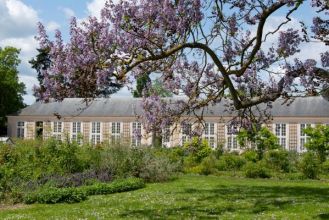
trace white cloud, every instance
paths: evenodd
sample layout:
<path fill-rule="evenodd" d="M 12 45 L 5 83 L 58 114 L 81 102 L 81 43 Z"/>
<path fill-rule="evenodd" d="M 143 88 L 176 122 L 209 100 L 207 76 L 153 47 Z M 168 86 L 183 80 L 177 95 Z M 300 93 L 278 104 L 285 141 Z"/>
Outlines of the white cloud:
<path fill-rule="evenodd" d="M 106 2 L 106 0 L 93 0 L 87 3 L 87 11 L 88 15 L 94 16 L 98 18 L 100 17 L 100 14 L 101 10 L 104 6 Z M 112 0 L 113 3 L 117 3 L 121 0 Z"/>
<path fill-rule="evenodd" d="M 29 104 L 34 103 L 35 99 L 32 94 L 32 90 L 33 86 L 38 84 L 38 82 L 36 78 L 36 72 L 31 68 L 31 64 L 29 64 L 29 60 L 31 60 L 37 53 L 36 49 L 37 47 L 37 43 L 33 36 L 27 36 L 29 37 L 17 38 L 8 38 L 0 41 L 0 47 L 11 46 L 21 49 L 21 51 L 18 57 L 22 60 L 21 61 L 20 65 L 18 66 L 19 74 L 19 80 L 25 84 L 26 88 L 27 95 L 23 96 L 24 100 L 24 103 Z"/>
<path fill-rule="evenodd" d="M 37 81 L 36 77 L 24 75 L 20 75 L 19 77 L 19 81 L 24 83 L 26 87 L 26 90 L 27 94 L 23 96 L 24 100 L 24 103 L 29 105 L 35 102 L 35 97 L 31 94 L 33 94 L 32 87 L 33 89 L 33 86 L 38 84 L 38 79 Z"/>
<path fill-rule="evenodd" d="M 103 8 L 106 2 L 106 0 L 92 0 L 92 1 L 87 3 L 87 5 L 88 15 L 95 16 L 99 18 L 100 16 L 101 9 Z"/>
<path fill-rule="evenodd" d="M 30 35 L 34 33 L 36 24 L 38 20 L 37 12 L 31 7 L 18 0 L 0 0 L 0 24 L 1 30 L 0 35 L 0 39 L 11 37 L 21 37 Z"/>
<path fill-rule="evenodd" d="M 37 81 L 36 77 L 24 75 L 20 75 L 19 77 L 19 81 L 24 83 L 27 88 L 27 92 L 30 94 L 32 94 L 33 91 L 32 90 L 33 86 L 37 84 L 38 84 L 38 79 Z"/>
<path fill-rule="evenodd" d="M 321 53 L 326 51 L 326 47 L 321 43 L 312 42 L 310 43 L 301 43 L 300 48 L 300 53 L 298 53 L 291 57 L 290 60 L 296 58 L 298 58 L 302 60 L 309 59 L 314 59 L 319 62 L 320 62 L 320 55 Z M 286 20 L 285 16 L 273 16 L 269 18 L 264 27 L 264 33 L 272 32 L 272 31 L 276 30 L 279 25 L 284 21 Z M 276 32 L 278 33 L 268 35 L 266 42 L 263 43 L 262 47 L 265 51 L 274 44 L 275 45 L 276 44 L 278 40 L 279 32 Z M 299 22 L 295 17 L 291 17 L 291 21 L 286 24 L 282 26 L 280 30 L 286 30 L 290 28 L 297 30 L 301 30 L 301 26 Z M 256 27 L 252 32 L 253 37 L 256 33 Z"/>
<path fill-rule="evenodd" d="M 26 86 L 27 95 L 24 96 L 24 103 L 30 104 L 35 101 L 32 92 L 33 85 L 38 84 L 36 77 L 36 73 L 28 62 L 30 60 L 36 55 L 37 42 L 34 38 L 34 35 L 36 35 L 36 24 L 40 19 L 36 10 L 31 7 L 32 6 L 27 5 L 20 0 L 0 0 L 0 25 L 1 29 L 0 36 L 0 47 L 12 46 L 21 50 L 19 56 L 21 63 L 18 68 L 19 72 L 19 80 L 25 84 Z M 46 26 L 49 32 L 60 26 L 54 22 L 49 22 Z"/>
<path fill-rule="evenodd" d="M 71 9 L 66 7 L 60 7 L 59 10 L 63 12 L 67 18 L 70 18 L 75 16 L 75 12 Z"/>
<path fill-rule="evenodd" d="M 53 21 L 49 22 L 46 24 L 46 30 L 50 32 L 56 31 L 55 30 L 60 28 L 60 25 L 57 23 Z"/>
<path fill-rule="evenodd" d="M 21 51 L 19 57 L 21 59 L 21 63 L 19 67 L 20 73 L 23 74 L 31 75 L 35 75 L 35 73 L 31 68 L 30 64 L 27 62 L 30 60 L 35 56 L 37 52 L 36 50 L 37 46 L 37 42 L 32 35 L 27 37 L 23 38 L 9 38 L 2 40 L 0 40 L 0 46 L 3 47 L 8 46 L 12 46 L 21 49 Z"/>

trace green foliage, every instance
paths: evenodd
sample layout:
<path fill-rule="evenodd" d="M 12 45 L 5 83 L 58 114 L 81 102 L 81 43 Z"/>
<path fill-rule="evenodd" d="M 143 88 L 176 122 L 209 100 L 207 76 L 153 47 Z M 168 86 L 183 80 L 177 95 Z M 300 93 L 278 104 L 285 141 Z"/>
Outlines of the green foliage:
<path fill-rule="evenodd" d="M 40 140 L 17 140 L 15 147 L 4 145 L 0 148 L 0 189 L 1 191 L 0 200 L 19 202 L 22 198 L 23 193 L 37 190 L 46 185 L 50 187 L 76 187 L 97 181 L 104 182 L 108 182 L 117 178 L 136 177 L 140 177 L 149 182 L 165 181 L 172 178 L 173 174 L 182 169 L 182 159 L 174 153 L 170 153 L 169 149 L 135 148 L 120 146 L 101 146 L 95 147 L 87 146 L 79 146 L 75 143 L 64 142 L 60 142 L 50 139 L 46 141 Z M 178 150 L 175 151 L 180 154 Z"/>
<path fill-rule="evenodd" d="M 239 155 L 233 154 L 224 154 L 224 155 L 220 157 L 216 164 L 216 168 L 221 171 L 235 171 L 239 170 L 245 165 L 246 161 L 244 158 Z"/>
<path fill-rule="evenodd" d="M 329 153 L 329 126 L 322 125 L 318 125 L 314 128 L 310 127 L 307 127 L 304 131 L 309 137 L 308 141 L 305 145 L 305 146 L 308 150 L 316 153 L 320 161 L 320 162 L 324 162 Z"/>
<path fill-rule="evenodd" d="M 258 159 L 258 155 L 256 151 L 254 150 L 247 150 L 241 154 L 243 155 L 242 156 L 248 161 L 253 162 L 257 162 L 259 158 Z"/>
<path fill-rule="evenodd" d="M 87 197 L 86 193 L 82 190 L 75 188 L 59 188 L 49 187 L 45 187 L 31 193 L 29 193 L 24 197 L 24 201 L 26 204 L 39 203 L 53 204 L 58 203 L 75 203 L 83 201 L 87 199 Z"/>
<path fill-rule="evenodd" d="M 300 167 L 301 171 L 306 178 L 313 179 L 317 179 L 320 171 L 320 163 L 317 156 L 312 152 L 308 152 L 304 154 L 300 164 Z"/>
<path fill-rule="evenodd" d="M 1 206 L 0 219 L 43 219 L 47 218 L 56 219 L 150 219 L 269 219 L 327 219 L 328 208 L 329 188 L 327 181 L 292 180 L 262 179 L 252 179 L 236 177 L 216 176 L 183 175 L 174 181 L 151 184 L 141 190 L 132 191 L 128 193 L 121 193 L 91 197 L 82 203 L 51 205 L 42 204 L 27 206 Z"/>
<path fill-rule="evenodd" d="M 255 163 L 249 162 L 244 166 L 245 176 L 248 178 L 270 178 L 271 176 L 270 171 L 265 167 L 263 163 L 259 162 Z"/>
<path fill-rule="evenodd" d="M 88 195 L 101 195 L 122 192 L 130 191 L 138 189 L 145 187 L 145 183 L 142 179 L 134 178 L 129 178 L 125 179 L 119 179 L 114 181 L 110 183 L 100 183 L 100 182 L 89 185 L 84 186 L 77 188 L 64 188 L 46 187 L 40 188 L 34 192 L 28 193 L 24 196 L 24 202 L 28 204 L 36 203 L 45 203 L 49 204 L 60 203 L 74 203 L 86 200 Z"/>
<path fill-rule="evenodd" d="M 139 172 L 138 176 L 144 179 L 145 181 L 150 182 L 161 182 L 169 180 L 172 176 L 176 169 L 176 164 L 178 163 L 172 162 L 171 162 L 169 158 L 165 155 L 164 154 L 160 155 L 155 155 L 151 153 L 148 153 L 143 156 L 142 166 Z"/>
<path fill-rule="evenodd" d="M 188 156 L 187 160 L 193 163 L 199 163 L 205 158 L 211 154 L 212 150 L 207 141 L 206 140 L 202 140 L 196 137 L 193 137 L 190 141 L 185 143 L 183 147 L 186 151 Z"/>
<path fill-rule="evenodd" d="M 329 175 L 329 160 L 327 160 L 321 164 L 321 169 L 322 173 L 327 175 L 328 173 Z"/>
<path fill-rule="evenodd" d="M 9 47 L 1 48 L 0 46 L 0 131 L 4 127 L 6 120 L 6 115 L 13 113 L 24 107 L 23 98 L 22 96 L 25 94 L 25 85 L 19 82 L 18 75 L 18 66 L 20 62 L 18 57 L 20 50 L 13 47 Z"/>
<path fill-rule="evenodd" d="M 161 97 L 172 97 L 173 95 L 174 94 L 163 87 L 163 83 L 158 79 L 157 78 L 154 82 L 153 80 L 151 91 L 152 89 L 152 93 L 153 92 Z"/>
<path fill-rule="evenodd" d="M 79 188 L 79 190 L 84 192 L 88 195 L 102 195 L 115 193 L 122 192 L 130 191 L 142 188 L 146 187 L 145 186 L 145 184 L 143 180 L 138 178 L 128 178 L 126 179 L 119 179 L 114 181 L 110 183 L 96 183 L 92 185 L 83 186 Z"/>
<path fill-rule="evenodd" d="M 39 84 L 41 86 L 40 90 L 44 93 L 45 89 L 43 86 L 44 74 L 43 76 L 42 71 L 44 71 L 48 69 L 50 67 L 51 63 L 49 52 L 50 52 L 50 48 L 45 48 L 41 49 L 37 49 L 38 53 L 37 56 L 28 62 L 30 63 L 32 68 L 36 70 L 38 74 L 37 77 Z"/>
<path fill-rule="evenodd" d="M 136 81 L 136 90 L 133 91 L 133 97 L 138 98 L 138 97 L 142 97 L 143 96 L 143 92 L 151 82 L 151 80 L 149 76 L 149 73 L 145 73 L 145 74 L 139 76 Z"/>
<path fill-rule="evenodd" d="M 281 172 L 289 172 L 291 168 L 290 167 L 289 156 L 288 151 L 282 149 L 279 149 L 275 150 L 270 150 L 265 153 L 264 161 L 265 161 L 266 166 L 276 171 Z"/>
<path fill-rule="evenodd" d="M 258 159 L 261 160 L 263 157 L 265 151 L 267 150 L 280 148 L 277 137 L 271 132 L 270 132 L 268 128 L 264 127 L 263 127 L 258 130 L 256 128 L 250 131 L 245 130 L 241 130 L 237 136 L 238 140 L 240 146 L 244 147 L 248 147 L 248 145 L 255 146 L 255 149 L 258 155 Z"/>
<path fill-rule="evenodd" d="M 200 165 L 200 174 L 207 175 L 213 174 L 216 173 L 216 159 L 214 155 L 211 155 L 207 157 L 203 159 L 203 160 Z"/>

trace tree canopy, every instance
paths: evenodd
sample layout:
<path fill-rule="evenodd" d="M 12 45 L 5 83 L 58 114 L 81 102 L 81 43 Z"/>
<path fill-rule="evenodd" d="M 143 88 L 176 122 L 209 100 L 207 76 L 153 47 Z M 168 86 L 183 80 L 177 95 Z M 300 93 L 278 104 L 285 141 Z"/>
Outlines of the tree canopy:
<path fill-rule="evenodd" d="M 11 47 L 7 47 L 3 48 L 0 48 L 0 127 L 3 128 L 5 124 L 6 120 L 6 115 L 13 113 L 24 107 L 23 98 L 22 96 L 25 94 L 25 85 L 21 82 L 19 82 L 18 77 L 18 72 L 17 68 L 20 62 L 18 56 L 21 50 Z"/>
<path fill-rule="evenodd" d="M 197 111 L 228 97 L 232 100 L 226 108 L 239 110 L 241 127 L 250 128 L 254 122 L 268 117 L 262 113 L 271 106 L 271 102 L 281 97 L 290 97 L 320 93 L 328 85 L 329 51 L 321 53 L 321 62 L 310 58 L 300 59 L 295 55 L 301 52 L 303 46 L 315 41 L 327 49 L 329 45 L 329 3 L 325 0 L 268 0 L 262 1 L 242 0 L 122 0 L 118 3 L 107 2 L 101 12 L 101 18 L 90 17 L 79 25 L 73 16 L 70 26 L 70 40 L 64 44 L 60 30 L 56 32 L 54 41 L 49 39 L 43 25 L 39 23 L 39 34 L 37 38 L 41 49 L 49 48 L 49 54 L 52 64 L 48 69 L 42 71 L 43 83 L 37 93 L 39 98 L 46 101 L 50 98 L 61 100 L 66 97 L 95 97 L 101 94 L 107 94 L 112 85 L 125 85 L 146 72 L 161 73 L 164 88 L 176 94 L 184 93 L 187 98 L 168 101 L 160 98 L 156 95 L 150 95 L 144 98 L 144 119 L 152 125 L 156 123 L 160 129 L 176 121 L 182 115 L 194 115 L 202 119 Z M 292 21 L 292 14 L 299 11 L 306 3 L 314 12 L 315 16 L 312 21 L 297 20 L 297 25 L 289 25 Z M 281 20 L 271 29 L 266 28 L 269 23 L 279 12 L 282 16 Z M 256 118 L 254 113 L 262 103 L 267 103 L 264 109 L 260 110 Z"/>

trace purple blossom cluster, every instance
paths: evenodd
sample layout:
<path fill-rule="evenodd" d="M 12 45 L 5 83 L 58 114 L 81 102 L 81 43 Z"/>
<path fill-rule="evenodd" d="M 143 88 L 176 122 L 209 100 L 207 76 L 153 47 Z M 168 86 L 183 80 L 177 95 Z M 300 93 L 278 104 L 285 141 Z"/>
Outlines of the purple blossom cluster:
<path fill-rule="evenodd" d="M 290 28 L 285 31 L 281 31 L 280 33 L 278 47 L 277 52 L 279 56 L 286 57 L 293 55 L 296 53 L 300 52 L 299 47 L 299 46 L 302 41 L 302 39 L 300 35 L 298 30 L 294 30 Z"/>
<path fill-rule="evenodd" d="M 299 8 L 304 2 L 293 0 L 267 0 L 263 1 L 247 0 L 233 0 L 223 1 L 219 5 L 217 1 L 185 0 L 123 0 L 115 4 L 111 1 L 107 2 L 101 12 L 101 18 L 90 17 L 82 23 L 78 23 L 76 18 L 72 19 L 70 25 L 70 40 L 64 43 L 60 32 L 56 31 L 54 40 L 50 40 L 42 24 L 38 23 L 39 33 L 37 37 L 40 49 L 48 49 L 51 62 L 50 68 L 42 70 L 42 84 L 34 89 L 39 99 L 47 101 L 52 98 L 59 100 L 68 97 L 79 97 L 92 98 L 112 94 L 124 85 L 131 83 L 132 79 L 146 73 L 160 73 L 164 88 L 177 95 L 184 95 L 182 99 L 165 100 L 159 97 L 156 93 L 148 91 L 143 100 L 144 113 L 141 118 L 147 131 L 160 129 L 179 120 L 181 115 L 191 115 L 211 104 L 217 103 L 226 98 L 232 99 L 232 104 L 228 106 L 229 111 L 239 109 L 240 125 L 251 128 L 255 118 L 264 119 L 263 114 L 253 117 L 251 112 L 257 110 L 257 105 L 264 102 L 269 103 L 281 96 L 288 97 L 310 90 L 317 90 L 320 86 L 317 74 L 322 63 L 321 71 L 328 71 L 329 61 L 329 52 L 321 53 L 321 64 L 311 59 L 300 60 L 292 59 L 300 50 L 302 44 L 307 43 L 302 37 L 300 30 L 290 29 L 284 30 L 283 26 L 290 20 L 283 20 L 276 30 L 266 32 L 265 26 L 272 15 L 281 10 L 289 18 L 290 14 Z M 312 0 L 311 5 L 318 10 L 319 16 L 314 18 L 312 27 L 313 37 L 328 46 L 329 21 L 325 16 L 328 12 L 327 0 Z M 273 37 L 278 39 L 272 45 L 264 47 L 264 42 Z"/>

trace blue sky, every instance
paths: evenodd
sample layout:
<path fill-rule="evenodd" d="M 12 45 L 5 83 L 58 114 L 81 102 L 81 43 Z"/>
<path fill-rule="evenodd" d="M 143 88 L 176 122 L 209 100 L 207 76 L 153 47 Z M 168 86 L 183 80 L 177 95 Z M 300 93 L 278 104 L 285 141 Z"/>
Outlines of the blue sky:
<path fill-rule="evenodd" d="M 34 38 L 36 34 L 36 24 L 39 20 L 46 26 L 49 35 L 52 36 L 55 29 L 60 29 L 63 33 L 64 38 L 67 37 L 69 20 L 71 16 L 76 16 L 79 20 L 91 15 L 97 16 L 106 0 L 30 0 L 0 0 L 0 25 L 1 29 L 0 36 L 0 47 L 9 46 L 13 46 L 21 49 L 20 59 L 23 61 L 19 67 L 19 79 L 26 84 L 28 94 L 23 97 L 26 104 L 32 104 L 35 100 L 32 94 L 32 89 L 33 85 L 39 83 L 36 79 L 36 72 L 30 68 L 29 60 L 36 55 L 37 43 Z M 319 59 L 319 52 L 323 50 L 323 46 L 318 44 L 308 46 L 302 49 L 305 53 L 300 55 L 301 57 L 312 54 L 314 58 Z M 302 18 L 307 21 L 311 21 L 312 14 L 308 3 L 300 10 L 294 14 L 295 18 Z M 271 30 L 283 19 L 282 13 L 277 13 L 268 23 L 268 29 Z M 130 93 L 126 88 L 118 94 L 121 95 L 130 95 Z M 298 25 L 298 21 L 294 19 L 288 27 L 293 27 Z"/>
<path fill-rule="evenodd" d="M 58 0 L 54 1 L 44 0 L 0 0 L 0 25 L 1 29 L 0 36 L 0 47 L 13 46 L 21 49 L 20 58 L 22 62 L 19 68 L 19 79 L 26 84 L 28 94 L 24 96 L 24 102 L 27 104 L 32 104 L 35 100 L 32 94 L 32 89 L 33 85 L 39 83 L 36 79 L 36 72 L 30 68 L 29 60 L 36 55 L 37 43 L 34 38 L 36 34 L 36 24 L 39 20 L 46 26 L 49 35 L 52 36 L 55 29 L 60 29 L 63 33 L 63 37 L 67 36 L 70 17 L 75 16 L 80 19 L 85 18 L 90 15 L 98 15 L 101 7 L 104 5 L 105 0 Z M 126 90 L 120 93 L 123 95 L 129 95 L 129 92 Z"/>

